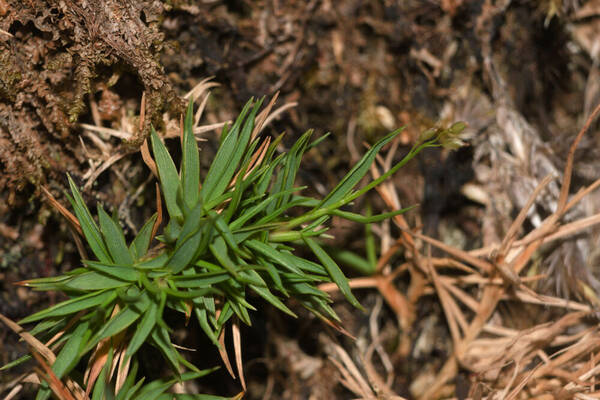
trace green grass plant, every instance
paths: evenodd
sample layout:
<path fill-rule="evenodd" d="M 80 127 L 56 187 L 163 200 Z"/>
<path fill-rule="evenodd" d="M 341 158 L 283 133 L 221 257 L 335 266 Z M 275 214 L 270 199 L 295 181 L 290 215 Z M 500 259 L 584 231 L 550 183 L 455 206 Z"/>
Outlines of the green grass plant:
<path fill-rule="evenodd" d="M 91 399 L 172 399 L 167 390 L 176 382 L 205 375 L 213 370 L 201 370 L 186 359 L 173 341 L 172 331 L 163 318 L 166 313 L 176 312 L 186 319 L 195 318 L 208 339 L 218 348 L 220 335 L 233 318 L 251 325 L 253 313 L 262 311 L 252 304 L 257 295 L 285 314 L 296 316 L 285 300 L 291 298 L 321 318 L 336 323 L 342 323 L 332 308 L 330 296 L 318 288 L 321 283 L 334 282 L 347 300 L 358 309 L 362 307 L 351 291 L 345 274 L 323 246 L 328 221 L 333 215 L 368 225 L 406 211 L 400 210 L 377 215 L 362 215 L 343 210 L 346 206 L 391 176 L 424 148 L 444 145 L 451 148 L 461 144 L 457 137 L 465 126 L 459 123 L 449 128 L 426 131 L 406 156 L 389 170 L 362 188 L 357 188 L 379 152 L 399 134 L 400 130 L 390 133 L 375 143 L 328 195 L 321 199 L 302 195 L 303 187 L 294 186 L 304 153 L 321 141 L 311 141 L 312 131 L 305 132 L 286 153 L 278 153 L 281 136 L 272 141 L 253 135 L 256 117 L 262 101 L 249 101 L 233 124 L 222 131 L 219 148 L 207 172 L 200 171 L 198 144 L 193 134 L 193 106 L 191 102 L 185 117 L 181 143 L 181 163 L 178 169 L 158 134 L 152 129 L 150 141 L 168 217 L 161 235 L 155 235 L 159 215 L 155 214 L 144 224 L 135 238 L 128 243 L 119 223 L 99 205 L 96 219 L 92 216 L 73 180 L 69 176 L 70 202 L 92 255 L 81 267 L 56 277 L 28 280 L 26 285 L 37 290 L 64 292 L 69 299 L 26 317 L 19 324 L 37 323 L 31 333 L 44 343 L 59 332 L 56 360 L 51 367 L 57 378 L 71 377 L 90 393 Z M 170 368 L 173 378 L 148 383 L 138 376 L 138 353 L 144 344 L 156 347 Z M 125 379 L 117 385 L 113 366 L 118 358 L 121 365 L 130 365 Z M 91 374 L 83 380 L 74 371 L 84 359 Z M 36 399 L 47 399 L 53 390 L 44 382 Z M 305 259 L 295 250 L 301 247 L 307 249 L 313 256 Z M 196 395 L 184 398 L 210 398 Z"/>

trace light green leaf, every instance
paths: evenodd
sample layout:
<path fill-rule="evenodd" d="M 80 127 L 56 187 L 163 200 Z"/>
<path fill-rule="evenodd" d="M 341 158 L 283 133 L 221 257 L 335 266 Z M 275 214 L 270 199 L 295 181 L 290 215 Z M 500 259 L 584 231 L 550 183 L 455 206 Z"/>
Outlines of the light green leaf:
<path fill-rule="evenodd" d="M 133 259 L 127 247 L 122 230 L 104 210 L 100 205 L 98 211 L 101 232 L 102 232 L 104 240 L 113 259 L 116 264 L 129 265 L 133 264 Z"/>
<path fill-rule="evenodd" d="M 139 311 L 132 307 L 127 306 L 121 310 L 104 325 L 94 336 L 89 342 L 82 352 L 83 355 L 94 348 L 102 339 L 114 336 L 125 329 L 137 320 L 140 316 L 140 311 L 143 312 L 146 310 L 141 310 Z"/>
<path fill-rule="evenodd" d="M 400 133 L 400 130 L 396 130 L 378 141 L 361 159 L 339 183 L 321 202 L 316 208 L 324 208 L 336 203 L 346 197 L 350 192 L 367 173 L 377 154 L 381 149 L 384 146 Z"/>
<path fill-rule="evenodd" d="M 251 249 L 265 256 L 270 259 L 274 262 L 301 276 L 305 275 L 295 264 L 295 260 L 291 258 L 285 253 L 277 250 L 267 244 L 254 239 L 249 239 L 244 244 Z"/>
<path fill-rule="evenodd" d="M 209 245 L 210 250 L 213 255 L 219 262 L 229 273 L 235 277 L 237 277 L 237 273 L 238 265 L 232 261 L 228 254 L 228 250 L 224 240 L 222 237 L 217 237 L 213 243 Z"/>
<path fill-rule="evenodd" d="M 36 321 L 41 319 L 72 314 L 82 310 L 92 308 L 97 306 L 116 297 L 116 293 L 109 291 L 103 291 L 99 293 L 92 293 L 62 302 L 47 309 L 29 316 L 19 321 L 19 324 L 23 324 Z"/>
<path fill-rule="evenodd" d="M 417 206 L 411 206 L 402 209 L 376 215 L 372 216 L 364 216 L 359 214 L 338 210 L 334 210 L 330 213 L 343 218 L 349 220 L 363 224 L 373 223 L 382 221 L 404 213 L 416 207 Z"/>
<path fill-rule="evenodd" d="M 179 363 L 178 359 L 177 352 L 170 340 L 167 330 L 163 327 L 156 325 L 151 335 L 154 343 L 159 349 L 169 362 L 174 373 L 179 374 Z M 145 400 L 145 397 L 138 397 Z"/>
<path fill-rule="evenodd" d="M 254 119 L 262 101 L 257 102 L 248 116 L 240 133 L 240 128 L 243 120 L 252 104 L 252 99 L 246 105 L 231 129 L 223 140 L 207 174 L 201 190 L 201 195 L 205 204 L 209 204 L 214 199 L 223 193 L 232 179 L 246 149 L 254 126 Z"/>
<path fill-rule="evenodd" d="M 139 260 L 146 255 L 150 244 L 153 238 L 151 237 L 152 229 L 157 217 L 156 212 L 144 225 L 140 230 L 135 238 L 129 247 L 129 251 L 132 256 L 136 261 Z"/>
<path fill-rule="evenodd" d="M 78 323 L 65 344 L 58 354 L 55 361 L 52 366 L 52 369 L 58 378 L 62 378 L 66 374 L 75 367 L 80 360 L 79 351 L 82 346 L 89 337 L 91 333 L 89 330 L 89 321 Z"/>
<path fill-rule="evenodd" d="M 347 279 L 333 259 L 317 244 L 317 242 L 310 238 L 304 238 L 304 241 L 327 270 L 330 276 L 339 288 L 341 292 L 351 304 L 360 309 L 365 310 L 351 292 Z"/>
<path fill-rule="evenodd" d="M 125 356 L 126 360 L 127 359 L 136 353 L 139 348 L 143 344 L 150 333 L 153 329 L 157 322 L 158 314 L 158 304 L 155 302 L 153 300 L 149 307 L 147 312 L 145 312 L 143 317 L 141 321 L 138 325 L 133 336 L 130 341 Z"/>
<path fill-rule="evenodd" d="M 171 218 L 180 219 L 183 217 L 182 211 L 177 202 L 177 194 L 181 189 L 179 177 L 175 166 L 165 146 L 161 141 L 153 127 L 151 128 L 151 138 L 152 146 L 163 194 L 168 212 Z"/>
<path fill-rule="evenodd" d="M 61 289 L 84 291 L 101 290 L 115 288 L 125 286 L 130 283 L 120 279 L 116 279 L 101 273 L 91 271 L 76 275 L 62 285 Z"/>
<path fill-rule="evenodd" d="M 183 198 L 188 208 L 191 209 L 195 207 L 198 201 L 199 195 L 199 184 L 200 180 L 199 173 L 199 155 L 197 143 L 193 131 L 193 99 L 190 97 L 184 123 L 183 134 L 181 172 L 181 177 L 183 192 Z"/>
<path fill-rule="evenodd" d="M 140 276 L 140 272 L 131 266 L 118 265 L 114 264 L 105 264 L 98 262 L 87 260 L 82 260 L 83 263 L 89 267 L 99 272 L 116 278 L 122 281 L 133 282 L 137 282 Z"/>
<path fill-rule="evenodd" d="M 67 195 L 71 203 L 88 244 L 98 259 L 104 262 L 111 262 L 113 261 L 110 256 L 101 234 L 86 205 L 77 187 L 69 175 L 67 175 L 73 197 Z"/>

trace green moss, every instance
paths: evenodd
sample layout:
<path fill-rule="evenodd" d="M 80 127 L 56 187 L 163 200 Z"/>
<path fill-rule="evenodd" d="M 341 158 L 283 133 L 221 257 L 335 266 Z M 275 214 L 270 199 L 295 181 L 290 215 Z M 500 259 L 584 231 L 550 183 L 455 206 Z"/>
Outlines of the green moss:
<path fill-rule="evenodd" d="M 8 51 L 2 51 L 0 54 L 0 99 L 4 99 L 10 101 L 14 101 L 18 92 L 17 84 L 21 81 L 22 77 L 21 73 Z"/>

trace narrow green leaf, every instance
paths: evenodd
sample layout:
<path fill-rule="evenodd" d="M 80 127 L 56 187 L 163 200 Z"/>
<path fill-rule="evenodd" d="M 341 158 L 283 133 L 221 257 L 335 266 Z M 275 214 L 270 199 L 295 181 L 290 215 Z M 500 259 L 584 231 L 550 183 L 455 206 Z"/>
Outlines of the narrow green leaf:
<path fill-rule="evenodd" d="M 339 288 L 341 292 L 352 305 L 364 311 L 364 309 L 352 293 L 349 286 L 348 281 L 339 267 L 331 257 L 319 246 L 317 242 L 310 238 L 304 238 L 304 241 L 327 270 L 330 276 Z"/>
<path fill-rule="evenodd" d="M 400 130 L 396 130 L 378 141 L 361 159 L 336 186 L 321 202 L 316 208 L 324 208 L 336 203 L 344 198 L 358 183 L 368 171 L 376 156 L 383 146 L 384 146 L 400 133 Z"/>
<path fill-rule="evenodd" d="M 72 314 L 88 308 L 96 307 L 97 306 L 116 297 L 115 293 L 111 291 L 103 291 L 99 293 L 92 293 L 62 302 L 47 309 L 31 315 L 19 321 L 19 324 L 23 324 L 36 321 L 41 319 Z"/>
<path fill-rule="evenodd" d="M 137 282 L 140 276 L 140 272 L 135 269 L 131 266 L 118 265 L 114 264 L 108 264 L 108 265 L 98 262 L 87 260 L 82 260 L 83 263 L 89 267 L 99 272 L 116 278 L 123 281 L 132 282 Z"/>
<path fill-rule="evenodd" d="M 125 357 L 127 359 L 136 353 L 139 348 L 143 344 L 150 333 L 153 329 L 157 322 L 158 314 L 158 304 L 153 301 L 137 327 L 134 334 L 129 343 Z"/>
<path fill-rule="evenodd" d="M 233 311 L 231 307 L 231 303 L 230 301 L 226 301 L 221 312 L 221 313 L 218 318 L 217 323 L 218 326 L 222 326 L 234 315 Z"/>
<path fill-rule="evenodd" d="M 135 268 L 146 270 L 151 270 L 162 269 L 166 264 L 170 256 L 165 252 L 164 252 L 152 258 L 141 261 L 135 264 Z"/>
<path fill-rule="evenodd" d="M 104 325 L 94 336 L 85 347 L 81 354 L 85 354 L 96 346 L 102 339 L 114 336 L 125 329 L 137 320 L 140 316 L 140 312 L 133 307 L 127 306 L 121 310 Z"/>
<path fill-rule="evenodd" d="M 270 259 L 274 262 L 301 276 L 305 275 L 295 264 L 294 260 L 287 255 L 283 252 L 277 250 L 267 244 L 254 239 L 249 239 L 244 244 L 251 249 L 254 250 Z"/>
<path fill-rule="evenodd" d="M 192 260 L 202 239 L 202 231 L 200 230 L 194 234 L 182 240 L 180 245 L 178 240 L 178 245 L 168 262 L 167 266 L 174 274 L 178 274 L 182 270 L 187 267 Z"/>
<path fill-rule="evenodd" d="M 135 398 L 135 399 L 139 399 L 140 397 L 138 392 L 142 386 L 146 378 L 142 377 L 134 386 L 127 391 L 123 398 L 125 400 L 131 400 L 136 393 L 138 393 L 138 394 Z"/>
<path fill-rule="evenodd" d="M 208 213 L 208 217 L 210 218 L 220 235 L 226 243 L 234 252 L 242 257 L 249 257 L 249 255 L 239 247 L 234 236 L 229 227 L 223 218 L 213 210 Z"/>
<path fill-rule="evenodd" d="M 372 263 L 368 260 L 351 251 L 347 250 L 340 249 L 333 247 L 328 249 L 333 258 L 343 265 L 353 268 L 354 270 L 363 275 L 371 275 L 375 273 L 376 265 Z"/>
<path fill-rule="evenodd" d="M 253 190 L 255 194 L 261 196 L 265 194 L 268 188 L 271 183 L 271 180 L 277 166 L 284 160 L 285 154 L 281 154 L 273 160 L 268 166 L 264 173 L 259 179 L 257 183 L 254 186 Z M 278 139 L 279 139 L 283 136 L 281 134 Z M 273 146 L 273 144 L 269 147 Z"/>
<path fill-rule="evenodd" d="M 183 132 L 181 171 L 181 177 L 184 201 L 189 209 L 194 208 L 198 202 L 199 194 L 199 184 L 200 180 L 199 173 L 199 155 L 197 143 L 193 131 L 193 99 L 190 97 L 186 114 Z"/>
<path fill-rule="evenodd" d="M 194 290 L 182 291 L 165 287 L 161 289 L 163 291 L 169 296 L 173 298 L 182 299 L 191 299 L 202 296 L 206 295 L 209 293 L 215 292 L 209 288 L 199 289 Z"/>
<path fill-rule="evenodd" d="M 257 102 L 248 116 L 245 120 L 244 127 L 240 129 L 243 120 L 252 104 L 252 99 L 246 105 L 231 129 L 223 140 L 207 174 L 201 190 L 201 196 L 205 203 L 209 203 L 224 192 L 233 177 L 241 159 L 247 147 L 252 131 L 254 124 L 254 119 L 262 101 Z"/>
<path fill-rule="evenodd" d="M 260 259 L 257 261 L 266 268 L 268 274 L 273 281 L 275 289 L 279 290 L 282 293 L 287 297 L 289 297 L 288 293 L 284 286 L 283 286 L 281 278 L 279 272 L 276 267 L 272 263 L 267 261 L 268 260 Z"/>
<path fill-rule="evenodd" d="M 179 375 L 179 363 L 177 355 L 177 351 L 174 347 L 170 340 L 167 330 L 163 327 L 156 325 L 152 332 L 151 337 L 154 343 L 169 362 L 174 373 Z M 146 397 L 140 397 L 144 399 Z"/>
<path fill-rule="evenodd" d="M 98 208 L 98 215 L 100 224 L 100 228 L 105 242 L 111 255 L 113 260 L 117 264 L 131 265 L 133 263 L 133 259 L 127 247 L 122 230 L 104 210 L 100 205 Z"/>
<path fill-rule="evenodd" d="M 249 285 L 250 288 L 259 295 L 271 304 L 280 310 L 289 315 L 297 319 L 297 315 L 290 310 L 281 300 L 265 287 L 261 287 L 254 285 Z"/>
<path fill-rule="evenodd" d="M 120 287 L 128 285 L 129 283 L 120 279 L 116 279 L 99 272 L 91 271 L 76 275 L 61 286 L 61 289 L 65 290 L 92 291 L 108 289 Z"/>
<path fill-rule="evenodd" d="M 43 333 L 45 335 L 51 335 L 60 330 L 63 329 L 66 324 L 67 318 L 65 317 L 54 317 L 45 319 L 37 324 L 33 329 L 29 330 L 29 334 L 36 336 Z"/>
<path fill-rule="evenodd" d="M 309 284 L 301 282 L 302 283 L 287 283 L 296 295 L 304 295 L 308 296 L 312 298 L 320 298 L 326 301 L 331 300 L 328 294 Z"/>
<path fill-rule="evenodd" d="M 112 262 L 112 261 L 107 248 L 102 238 L 102 236 L 77 187 L 69 175 L 67 175 L 73 197 L 67 195 L 71 203 L 88 244 L 98 259 L 104 262 Z"/>
<path fill-rule="evenodd" d="M 175 166 L 165 146 L 161 141 L 153 127 L 151 128 L 151 141 L 154 155 L 157 166 L 160 181 L 168 212 L 171 218 L 180 219 L 183 217 L 182 211 L 177 202 L 177 194 L 181 189 L 179 177 Z"/>
<path fill-rule="evenodd" d="M 312 136 L 314 130 L 309 130 L 300 137 L 285 156 L 283 169 L 279 171 L 276 182 L 271 192 L 273 194 L 290 189 L 294 184 L 297 172 L 300 166 L 301 160 L 311 136 Z M 288 202 L 290 195 L 284 195 L 277 200 L 276 204 L 272 204 L 271 208 L 275 208 L 280 207 Z"/>
<path fill-rule="evenodd" d="M 80 360 L 79 351 L 86 339 L 89 338 L 90 333 L 89 328 L 89 321 L 85 321 L 77 324 L 74 330 L 70 335 L 69 338 L 58 354 L 55 361 L 52 366 L 52 369 L 57 377 L 61 378 L 70 372 L 77 364 Z"/>
<path fill-rule="evenodd" d="M 373 223 L 382 221 L 404 213 L 416 207 L 415 205 L 401 209 L 372 216 L 364 216 L 359 214 L 338 210 L 334 210 L 330 213 L 343 218 L 349 220 L 363 224 Z"/>
<path fill-rule="evenodd" d="M 218 336 L 213 330 L 208 323 L 207 312 L 205 309 L 201 309 L 197 307 L 194 307 L 194 311 L 200 325 L 202 329 L 215 346 L 219 348 L 222 347 L 218 341 Z"/>
<path fill-rule="evenodd" d="M 231 279 L 230 274 L 224 270 L 219 272 L 209 272 L 197 274 L 181 276 L 181 275 L 172 277 L 177 287 L 184 288 L 208 288 L 218 283 Z"/>
<path fill-rule="evenodd" d="M 13 361 L 8 363 L 1 367 L 0 366 L 0 371 L 8 370 L 9 369 L 19 365 L 31 359 L 33 357 L 32 356 L 28 354 L 21 357 Z"/>
<path fill-rule="evenodd" d="M 223 238 L 218 236 L 213 243 L 209 245 L 210 250 L 213 255 L 219 262 L 229 273 L 235 277 L 237 277 L 237 272 L 238 266 L 231 259 L 228 254 L 227 247 Z"/>
<path fill-rule="evenodd" d="M 300 191 L 306 188 L 305 186 L 301 187 L 296 187 L 273 194 L 263 200 L 259 203 L 252 207 L 248 208 L 242 212 L 240 216 L 229 225 L 230 230 L 234 231 L 240 228 L 248 221 L 266 209 L 267 206 L 278 199 L 279 197 L 287 195 L 295 192 Z"/>
<path fill-rule="evenodd" d="M 129 247 L 129 251 L 131 255 L 136 261 L 139 260 L 146 255 L 150 244 L 153 238 L 151 237 L 152 229 L 157 217 L 156 212 L 144 225 L 140 230 L 135 238 Z"/>
<path fill-rule="evenodd" d="M 283 250 L 280 252 L 295 265 L 302 270 L 308 272 L 315 274 L 324 275 L 328 274 L 327 270 L 321 265 L 312 261 L 297 256 L 290 252 L 291 251 Z"/>

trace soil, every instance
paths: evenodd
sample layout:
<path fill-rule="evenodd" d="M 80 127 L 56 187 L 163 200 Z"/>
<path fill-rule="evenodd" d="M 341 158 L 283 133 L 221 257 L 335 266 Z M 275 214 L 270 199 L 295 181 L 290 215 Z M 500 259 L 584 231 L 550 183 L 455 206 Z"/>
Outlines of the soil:
<path fill-rule="evenodd" d="M 0 0 L 0 313 L 14 320 L 61 300 L 60 295 L 31 292 L 12 283 L 26 279 L 57 274 L 79 266 L 79 257 L 67 223 L 44 198 L 42 186 L 66 207 L 67 172 L 80 185 L 90 208 L 99 202 L 116 212 L 130 236 L 153 211 L 154 183 L 138 152 L 152 125 L 168 136 L 186 104 L 182 96 L 208 77 L 215 83 L 202 118 L 202 162 L 207 166 L 218 145 L 218 131 L 210 126 L 234 118 L 249 98 L 279 94 L 278 106 L 296 102 L 265 128 L 270 135 L 286 132 L 285 147 L 308 129 L 333 133 L 306 157 L 299 179 L 318 194 L 332 188 L 365 150 L 364 145 L 403 125 L 393 159 L 406 155 L 422 130 L 462 120 L 469 124 L 464 137 L 468 146 L 454 152 L 441 149 L 426 150 L 392 179 L 401 206 L 420 204 L 403 219 L 408 227 L 465 252 L 502 243 L 515 217 L 547 174 L 558 176 L 518 226 L 519 238 L 541 227 L 542 220 L 555 213 L 570 144 L 600 100 L 600 0 L 519 1 L 503 0 L 380 1 L 370 0 L 256 1 L 142 1 Z M 353 341 L 295 306 L 301 318 L 293 320 L 264 305 L 265 315 L 254 315 L 255 324 L 242 330 L 248 399 L 421 398 L 495 398 L 507 387 L 519 398 L 577 392 L 569 384 L 584 382 L 582 354 L 542 372 L 535 385 L 525 375 L 562 346 L 552 340 L 593 329 L 599 285 L 596 277 L 598 233 L 592 227 L 551 247 L 540 248 L 521 277 L 547 274 L 532 290 L 544 295 L 577 302 L 582 307 L 549 309 L 511 296 L 520 291 L 504 281 L 508 301 L 502 301 L 484 313 L 467 300 L 485 304 L 484 283 L 450 292 L 464 300 L 460 305 L 450 302 L 432 274 L 420 271 L 404 232 L 391 223 L 373 227 L 382 253 L 401 237 L 404 245 L 377 274 L 378 283 L 355 291 L 369 314 L 351 308 L 334 292 L 336 309 Z M 593 121 L 578 148 L 569 193 L 573 194 L 598 179 L 600 130 Z M 544 326 L 547 344 L 532 340 L 509 360 L 482 350 L 484 339 L 496 338 L 501 326 L 522 338 Z M 173 318 L 183 346 L 196 348 L 201 357 L 191 356 L 201 367 L 221 364 L 218 353 L 196 328 Z M 332 245 L 364 253 L 364 227 L 334 221 Z M 187 389 L 232 397 L 242 389 L 223 369 Z M 22 356 L 27 349 L 9 329 L 0 328 L 0 365 Z M 594 193 L 560 219 L 566 224 L 597 213 L 600 206 Z M 390 206 L 380 192 L 356 202 L 355 211 L 364 211 L 368 201 L 379 212 Z M 451 258 L 475 266 L 440 247 L 421 246 L 419 252 L 436 260 Z M 7 394 L 10 381 L 29 367 L 0 373 L 0 394 Z M 454 329 L 448 304 L 454 304 L 464 348 L 458 349 Z M 436 273 L 451 282 L 463 275 L 446 263 Z M 153 366 L 152 349 L 147 349 L 147 375 L 160 377 L 160 366 Z M 489 325 L 483 333 L 465 328 L 478 317 Z M 597 361 L 597 343 L 584 354 L 592 367 Z M 28 399 L 35 387 L 27 385 L 19 395 Z M 344 270 L 359 283 L 362 276 L 351 269 Z M 582 384 L 581 393 L 594 393 L 593 385 Z M 509 378 L 514 374 L 525 382 L 521 388 Z"/>

